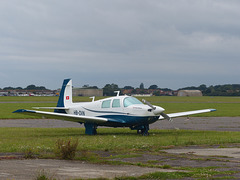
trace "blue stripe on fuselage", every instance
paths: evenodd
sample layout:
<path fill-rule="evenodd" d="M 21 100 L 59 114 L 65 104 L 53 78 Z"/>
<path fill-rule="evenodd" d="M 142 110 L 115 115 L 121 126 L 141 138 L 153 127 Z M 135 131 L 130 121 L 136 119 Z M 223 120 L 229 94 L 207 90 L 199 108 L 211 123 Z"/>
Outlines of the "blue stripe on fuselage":
<path fill-rule="evenodd" d="M 102 113 L 100 114 L 105 113 L 109 113 L 116 114 L 127 115 L 127 113 L 120 112 L 108 111 L 100 111 L 88 109 L 84 107 L 82 108 L 84 109 L 91 112 L 98 113 Z"/>
<path fill-rule="evenodd" d="M 160 116 L 139 116 L 121 115 L 104 115 L 102 116 L 97 116 L 100 117 L 107 118 L 108 120 L 108 122 L 104 123 L 104 126 L 124 127 L 128 127 L 142 125 L 151 124 L 157 121 L 159 117 Z"/>

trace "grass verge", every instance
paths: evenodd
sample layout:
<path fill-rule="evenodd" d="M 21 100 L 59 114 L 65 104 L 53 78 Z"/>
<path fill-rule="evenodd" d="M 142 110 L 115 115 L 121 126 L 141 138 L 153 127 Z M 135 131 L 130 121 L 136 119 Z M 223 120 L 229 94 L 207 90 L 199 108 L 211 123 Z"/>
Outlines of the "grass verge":
<path fill-rule="evenodd" d="M 84 134 L 84 128 L 0 128 L 0 152 L 23 152 L 30 147 L 32 151 L 40 152 L 43 151 L 53 151 L 57 139 L 67 139 L 71 138 L 75 141 L 79 138 L 79 143 L 78 150 L 99 151 L 133 152 L 136 151 L 160 151 L 163 147 L 172 146 L 201 145 L 205 144 L 212 145 L 214 144 L 223 145 L 227 143 L 240 143 L 240 132 L 230 132 L 208 131 L 177 130 L 150 130 L 150 136 L 144 137 L 140 135 L 137 135 L 135 131 L 132 131 L 127 128 L 99 128 L 97 136 L 89 136 Z"/>
<path fill-rule="evenodd" d="M 208 96 L 200 97 L 180 97 L 172 96 L 174 97 L 156 96 L 151 97 L 145 97 L 143 98 L 152 103 L 153 105 L 157 105 L 162 107 L 166 109 L 166 113 L 172 113 L 177 112 L 194 110 L 201 109 L 209 109 L 207 108 L 217 109 L 217 111 L 213 113 L 207 113 L 195 115 L 196 116 L 202 116 L 229 117 L 233 117 L 240 116 L 240 97 L 206 97 Z M 31 118 L 31 117 L 24 115 L 12 113 L 14 111 L 18 109 L 32 109 L 32 107 L 56 107 L 58 97 L 0 97 L 0 106 L 1 110 L 0 115 L 0 119 L 12 119 L 10 118 L 16 119 Z M 90 101 L 89 97 L 73 97 L 74 102 L 83 102 Z M 104 97 L 97 97 L 96 100 L 99 99 L 106 98 Z M 140 101 L 143 97 L 139 97 Z"/>

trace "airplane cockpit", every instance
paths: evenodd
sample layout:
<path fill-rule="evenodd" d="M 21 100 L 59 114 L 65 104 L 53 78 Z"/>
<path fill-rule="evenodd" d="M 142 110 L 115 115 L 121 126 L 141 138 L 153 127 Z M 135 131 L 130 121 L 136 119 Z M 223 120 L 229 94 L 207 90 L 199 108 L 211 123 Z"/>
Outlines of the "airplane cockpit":
<path fill-rule="evenodd" d="M 144 104 L 136 98 L 134 97 L 126 97 L 123 101 L 124 108 L 125 107 L 127 107 L 131 105 L 140 104 Z"/>

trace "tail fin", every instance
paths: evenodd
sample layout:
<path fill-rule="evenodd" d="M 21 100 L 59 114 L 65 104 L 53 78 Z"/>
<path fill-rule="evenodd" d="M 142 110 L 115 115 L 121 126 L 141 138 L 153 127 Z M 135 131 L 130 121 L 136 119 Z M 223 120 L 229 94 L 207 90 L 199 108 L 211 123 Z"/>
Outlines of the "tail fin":
<path fill-rule="evenodd" d="M 63 82 L 62 88 L 60 94 L 57 105 L 57 107 L 65 107 L 65 108 L 69 107 L 72 103 L 72 80 L 70 79 L 65 79 Z M 66 113 L 65 110 L 61 109 L 55 109 L 54 112 L 61 113 Z"/>

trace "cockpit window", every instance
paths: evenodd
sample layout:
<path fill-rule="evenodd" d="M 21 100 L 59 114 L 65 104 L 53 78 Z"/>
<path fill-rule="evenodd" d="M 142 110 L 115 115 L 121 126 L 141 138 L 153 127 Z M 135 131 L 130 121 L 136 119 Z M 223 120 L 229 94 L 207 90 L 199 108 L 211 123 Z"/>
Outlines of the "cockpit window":
<path fill-rule="evenodd" d="M 111 100 L 106 100 L 102 102 L 102 108 L 110 108 L 110 106 Z"/>
<path fill-rule="evenodd" d="M 124 107 L 127 107 L 134 104 L 144 104 L 142 102 L 137 99 L 133 97 L 126 97 L 124 100 Z"/>
<path fill-rule="evenodd" d="M 112 103 L 112 107 L 115 108 L 120 107 L 120 99 L 114 99 Z"/>

